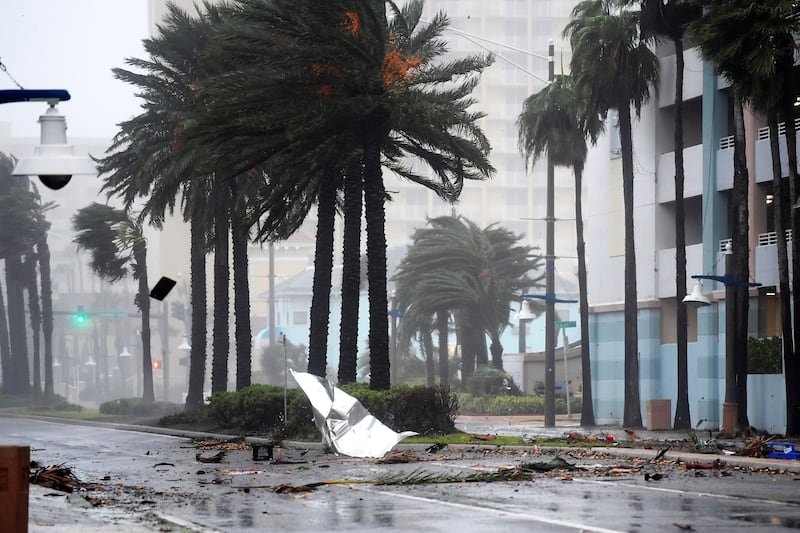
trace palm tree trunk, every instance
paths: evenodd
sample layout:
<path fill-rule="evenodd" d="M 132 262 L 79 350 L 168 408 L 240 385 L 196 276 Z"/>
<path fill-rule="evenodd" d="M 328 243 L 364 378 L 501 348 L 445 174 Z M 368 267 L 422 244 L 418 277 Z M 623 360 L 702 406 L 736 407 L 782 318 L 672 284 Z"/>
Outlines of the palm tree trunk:
<path fill-rule="evenodd" d="M 13 390 L 13 367 L 11 359 L 11 354 L 9 344 L 9 335 L 6 308 L 5 299 L 2 289 L 2 283 L 0 283 L 0 369 L 2 369 L 2 389 L 4 394 L 11 394 Z"/>
<path fill-rule="evenodd" d="M 382 177 L 380 162 L 380 141 L 386 136 L 381 115 L 375 118 L 380 125 L 367 135 L 364 150 L 364 193 L 367 240 L 367 273 L 369 292 L 369 321 L 370 389 L 381 390 L 390 388 L 390 377 L 386 256 L 385 217 L 385 199 L 386 193 Z"/>
<path fill-rule="evenodd" d="M 204 388 L 206 365 L 207 309 L 206 302 L 206 295 L 207 291 L 205 254 L 206 220 L 204 215 L 200 209 L 193 209 L 190 230 L 190 258 L 191 268 L 190 277 L 191 335 L 191 345 L 189 366 L 189 379 L 186 403 L 187 410 L 194 410 L 202 407 L 204 403 Z"/>
<path fill-rule="evenodd" d="M 428 387 L 433 387 L 435 384 L 435 366 L 432 333 L 430 326 L 430 321 L 428 320 L 422 328 L 421 334 L 424 351 L 426 367 L 426 383 Z"/>
<path fill-rule="evenodd" d="M 138 287 L 137 302 L 141 312 L 142 367 L 143 377 L 143 401 L 152 403 L 155 399 L 154 395 L 151 341 L 150 314 L 150 306 L 146 254 L 146 243 L 142 240 L 133 245 L 133 251 L 135 276 L 138 280 Z"/>
<path fill-rule="evenodd" d="M 8 305 L 8 320 L 11 360 L 11 369 L 12 381 L 9 393 L 20 396 L 27 396 L 29 392 L 30 375 L 28 362 L 27 341 L 27 333 L 25 321 L 25 310 L 23 289 L 25 285 L 25 277 L 20 256 L 12 254 L 6 257 L 6 282 Z"/>
<path fill-rule="evenodd" d="M 638 338 L 638 314 L 634 222 L 634 191 L 633 148 L 631 126 L 631 113 L 628 101 L 624 101 L 618 106 L 622 161 L 625 231 L 624 304 L 624 384 L 625 392 L 623 422 L 624 426 L 633 428 L 642 427 L 639 385 Z"/>
<path fill-rule="evenodd" d="M 237 366 L 236 371 L 236 391 L 251 385 L 252 355 L 252 332 L 250 320 L 250 292 L 248 274 L 248 266 L 249 262 L 247 249 L 249 240 L 248 230 L 244 222 L 241 209 L 234 209 L 231 214 L 234 291 L 235 341 Z M 234 202 L 239 202 L 236 184 L 231 182 L 231 193 Z"/>
<path fill-rule="evenodd" d="M 325 377 L 327 368 L 327 351 L 330 305 L 330 297 L 332 282 L 333 254 L 335 211 L 337 185 L 336 180 L 336 171 L 332 169 L 327 169 L 321 179 L 318 194 L 318 213 L 313 283 L 310 317 L 309 351 L 308 372 L 321 377 Z"/>
<path fill-rule="evenodd" d="M 792 287 L 800 287 L 800 240 L 797 236 L 800 232 L 800 208 L 793 208 L 798 200 L 797 143 L 797 130 L 795 126 L 794 111 L 794 86 L 791 76 L 787 76 L 788 91 L 789 98 L 783 98 L 783 114 L 785 126 L 785 138 L 788 156 L 789 198 L 790 226 L 792 230 Z M 795 312 L 793 316 L 793 343 L 794 349 L 788 356 L 784 351 L 784 365 L 787 417 L 786 436 L 800 436 L 800 361 L 798 357 L 797 348 L 800 344 L 800 313 Z M 796 290 L 792 292 L 793 309 L 800 309 L 800 290 Z M 787 336 L 784 330 L 784 343 Z"/>
<path fill-rule="evenodd" d="M 36 268 L 37 258 L 35 253 L 31 253 L 26 256 L 24 267 L 26 278 L 26 286 L 28 293 L 29 311 L 31 323 L 32 341 L 32 347 L 33 351 L 32 364 L 33 384 L 32 391 L 33 397 L 36 401 L 42 397 L 41 376 L 41 355 L 40 350 L 41 346 L 40 342 L 41 338 L 41 310 L 39 302 L 39 293 L 37 283 Z"/>
<path fill-rule="evenodd" d="M 683 300 L 686 295 L 686 247 L 685 224 L 683 136 L 683 86 L 684 68 L 683 45 L 682 39 L 676 37 L 673 41 L 675 45 L 676 62 L 674 134 L 675 190 L 676 293 L 677 377 L 677 396 L 675 417 L 673 425 L 675 429 L 691 429 L 691 421 L 689 405 L 688 382 L 688 310 Z"/>
<path fill-rule="evenodd" d="M 436 314 L 439 348 L 439 363 L 440 387 L 447 388 L 450 386 L 449 379 L 449 328 L 449 312 L 445 309 L 440 309 Z"/>
<path fill-rule="evenodd" d="M 732 235 L 732 250 L 731 273 L 736 280 L 745 283 L 749 281 L 749 219 L 748 197 L 749 181 L 745 151 L 745 136 L 742 101 L 734 85 L 734 169 L 733 188 L 731 200 L 733 206 Z M 749 292 L 747 286 L 735 286 L 732 289 L 733 299 L 731 310 L 733 314 L 733 325 L 732 340 L 733 354 L 729 360 L 733 365 L 732 373 L 735 377 L 734 383 L 725 385 L 734 387 L 735 393 L 734 401 L 737 405 L 737 420 L 739 428 L 743 429 L 749 427 L 747 412 L 747 351 Z"/>
<path fill-rule="evenodd" d="M 340 355 L 338 374 L 338 383 L 356 382 L 358 348 L 357 344 L 361 271 L 360 249 L 362 206 L 362 183 L 360 167 L 349 171 L 344 180 L 344 209 L 343 262 L 341 293 Z"/>
<path fill-rule="evenodd" d="M 47 242 L 47 234 L 45 233 L 37 244 L 40 279 L 40 293 L 42 312 L 42 328 L 44 347 L 44 398 L 47 403 L 53 399 L 54 395 L 52 338 L 53 334 L 52 282 L 51 275 L 49 246 Z"/>
<path fill-rule="evenodd" d="M 503 369 L 502 357 L 503 351 L 503 347 L 501 343 L 499 335 L 492 335 L 490 347 L 492 365 L 497 369 L 502 371 Z"/>
<path fill-rule="evenodd" d="M 583 161 L 578 161 L 574 163 L 575 191 L 576 234 L 577 246 L 579 294 L 579 304 L 581 328 L 582 393 L 581 426 L 595 426 L 595 420 L 593 406 L 591 363 L 591 350 L 589 330 L 589 313 L 586 256 L 582 210 L 582 183 Z"/>
<path fill-rule="evenodd" d="M 229 201 L 228 186 L 222 178 L 218 176 L 215 179 L 213 195 L 214 217 L 214 290 L 211 388 L 212 394 L 227 391 L 229 346 L 229 319 L 230 309 L 229 294 L 230 272 L 228 252 L 229 252 L 230 220 L 227 206 Z"/>

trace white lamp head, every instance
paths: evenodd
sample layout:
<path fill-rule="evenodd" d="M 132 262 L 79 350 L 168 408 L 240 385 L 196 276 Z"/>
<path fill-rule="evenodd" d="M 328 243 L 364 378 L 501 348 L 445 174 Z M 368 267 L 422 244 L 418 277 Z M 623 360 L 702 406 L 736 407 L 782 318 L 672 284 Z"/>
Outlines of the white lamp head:
<path fill-rule="evenodd" d="M 523 300 L 521 304 L 520 310 L 517 315 L 517 320 L 531 320 L 536 317 L 532 311 L 531 312 L 530 304 L 528 300 Z"/>
<path fill-rule="evenodd" d="M 710 305 L 710 301 L 707 296 L 703 295 L 703 287 L 702 280 L 697 279 L 693 288 L 692 292 L 684 297 L 683 302 L 684 303 L 701 307 Z"/>
<path fill-rule="evenodd" d="M 55 106 L 58 100 L 48 100 L 49 108 L 39 119 L 41 126 L 41 132 L 40 145 L 35 148 L 33 156 L 20 159 L 13 170 L 12 175 L 38 175 L 41 181 L 46 187 L 56 190 L 65 186 L 74 174 L 85 174 L 96 175 L 97 171 L 94 162 L 87 156 L 76 155 L 72 146 L 67 144 L 65 118 Z"/>

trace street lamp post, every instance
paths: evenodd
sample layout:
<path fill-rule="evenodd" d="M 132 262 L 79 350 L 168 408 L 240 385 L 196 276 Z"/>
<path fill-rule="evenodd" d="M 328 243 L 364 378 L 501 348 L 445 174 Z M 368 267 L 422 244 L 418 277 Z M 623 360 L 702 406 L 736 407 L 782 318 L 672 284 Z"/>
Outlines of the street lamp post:
<path fill-rule="evenodd" d="M 713 280 L 724 284 L 726 293 L 726 320 L 725 369 L 725 396 L 723 402 L 723 408 L 721 432 L 725 434 L 736 434 L 738 423 L 737 379 L 736 350 L 733 332 L 738 327 L 746 327 L 746 324 L 736 324 L 733 308 L 734 296 L 735 291 L 743 288 L 758 287 L 761 283 L 738 280 L 731 275 L 727 273 L 723 275 L 692 275 L 691 277 L 698 280 L 692 292 L 683 299 L 684 303 L 702 306 L 709 305 L 709 300 L 702 292 L 702 280 Z M 726 272 L 727 270 L 728 256 L 726 256 Z"/>

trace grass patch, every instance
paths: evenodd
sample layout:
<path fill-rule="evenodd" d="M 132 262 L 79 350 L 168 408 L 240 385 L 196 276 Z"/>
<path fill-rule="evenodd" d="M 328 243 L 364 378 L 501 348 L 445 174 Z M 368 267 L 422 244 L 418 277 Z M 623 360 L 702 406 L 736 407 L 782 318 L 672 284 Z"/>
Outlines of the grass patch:
<path fill-rule="evenodd" d="M 579 441 L 573 442 L 568 442 L 564 439 L 558 439 L 538 438 L 534 440 L 524 440 L 518 436 L 495 436 L 479 435 L 460 432 L 446 435 L 428 435 L 414 436 L 403 439 L 402 444 L 446 444 L 469 445 L 500 446 L 529 446 L 552 447 L 564 447 L 587 448 L 603 446 L 602 442 Z"/>

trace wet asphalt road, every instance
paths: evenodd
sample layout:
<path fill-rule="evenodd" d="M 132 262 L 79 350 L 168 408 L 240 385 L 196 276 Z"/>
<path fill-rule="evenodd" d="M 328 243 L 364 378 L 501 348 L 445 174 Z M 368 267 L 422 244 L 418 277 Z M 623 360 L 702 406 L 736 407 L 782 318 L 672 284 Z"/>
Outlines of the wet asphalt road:
<path fill-rule="evenodd" d="M 253 461 L 251 449 L 229 449 L 222 463 L 199 463 L 195 455 L 210 456 L 217 450 L 202 450 L 189 438 L 19 418 L 0 418 L 0 444 L 25 444 L 31 446 L 31 459 L 43 465 L 63 464 L 72 468 L 88 488 L 70 495 L 35 485 L 31 487 L 30 531 L 62 533 L 171 531 L 226 532 L 279 531 L 555 531 L 771 531 L 800 529 L 800 475 L 722 465 L 715 469 L 692 469 L 680 464 L 602 455 L 587 451 L 563 451 L 561 456 L 582 469 L 531 474 L 522 480 L 508 482 L 428 484 L 393 486 L 373 483 L 395 476 L 424 475 L 454 476 L 493 472 L 522 463 L 551 461 L 554 452 L 526 452 L 478 445 L 428 454 L 423 450 L 398 447 L 421 461 L 391 464 L 331 455 L 317 448 L 275 448 L 275 461 Z M 328 480 L 338 481 L 307 491 L 278 493 L 275 488 L 318 483 Z M 656 473 L 664 476 L 656 482 L 651 479 Z"/>

